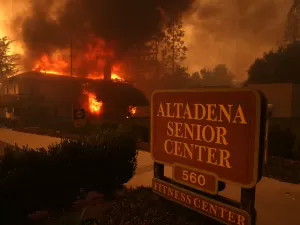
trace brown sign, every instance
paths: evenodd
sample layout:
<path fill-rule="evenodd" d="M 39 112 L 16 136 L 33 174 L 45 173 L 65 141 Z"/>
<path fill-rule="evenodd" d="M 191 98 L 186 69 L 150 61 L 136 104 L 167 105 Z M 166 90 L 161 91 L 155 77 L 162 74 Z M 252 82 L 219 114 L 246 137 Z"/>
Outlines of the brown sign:
<path fill-rule="evenodd" d="M 250 225 L 250 217 L 247 212 L 242 210 L 220 202 L 216 201 L 194 193 L 184 189 L 178 187 L 163 181 L 153 178 L 152 187 L 153 191 L 158 194 L 166 198 L 198 212 L 221 222 L 230 225 Z"/>
<path fill-rule="evenodd" d="M 73 114 L 73 120 L 80 120 L 85 119 L 85 110 L 81 108 L 82 109 L 74 109 Z"/>
<path fill-rule="evenodd" d="M 85 110 L 81 108 L 82 109 L 74 109 L 73 112 L 73 118 L 74 126 L 75 128 L 79 128 L 85 126 L 86 122 L 85 117 Z"/>
<path fill-rule="evenodd" d="M 245 188 L 249 188 L 254 187 L 259 180 L 260 146 L 260 136 L 265 134 L 260 134 L 260 128 L 263 123 L 265 114 L 262 110 L 263 98 L 259 92 L 251 89 L 237 89 L 229 88 L 215 89 L 211 88 L 209 89 L 193 90 L 159 91 L 154 93 L 152 97 L 151 116 L 151 152 L 154 161 L 158 163 L 172 165 L 176 163 L 205 172 L 213 173 L 218 180 L 224 182 L 237 184 Z"/>
<path fill-rule="evenodd" d="M 202 172 L 193 168 L 190 168 L 179 164 L 175 164 L 173 167 L 173 180 L 177 181 L 177 182 L 196 189 L 204 191 L 211 194 L 217 194 L 218 188 L 218 181 L 214 174 L 210 174 L 206 172 Z"/>

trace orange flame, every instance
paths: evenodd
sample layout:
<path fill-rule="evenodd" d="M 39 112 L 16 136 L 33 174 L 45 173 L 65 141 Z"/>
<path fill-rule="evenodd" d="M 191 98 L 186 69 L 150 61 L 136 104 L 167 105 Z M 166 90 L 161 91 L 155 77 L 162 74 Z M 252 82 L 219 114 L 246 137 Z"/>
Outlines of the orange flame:
<path fill-rule="evenodd" d="M 114 52 L 110 49 L 107 48 L 104 41 L 98 38 L 92 38 L 88 39 L 90 43 L 86 46 L 80 48 L 81 50 L 76 49 L 72 56 L 72 63 L 73 77 L 79 77 L 79 75 L 90 79 L 103 79 L 103 72 L 107 57 L 111 58 L 114 56 Z M 44 53 L 34 64 L 33 70 L 41 72 L 45 74 L 57 75 L 70 76 L 70 49 L 61 49 L 56 51 L 50 55 Z M 119 63 L 112 66 L 112 73 L 111 80 L 125 81 L 119 75 L 121 71 Z"/>
<path fill-rule="evenodd" d="M 90 92 L 84 91 L 84 95 L 85 93 L 88 97 L 88 106 L 90 113 L 98 115 L 100 114 L 102 109 L 103 103 L 102 101 L 98 101 L 95 94 Z"/>
<path fill-rule="evenodd" d="M 131 115 L 134 115 L 136 112 L 137 108 L 135 107 L 129 107 L 129 111 Z"/>

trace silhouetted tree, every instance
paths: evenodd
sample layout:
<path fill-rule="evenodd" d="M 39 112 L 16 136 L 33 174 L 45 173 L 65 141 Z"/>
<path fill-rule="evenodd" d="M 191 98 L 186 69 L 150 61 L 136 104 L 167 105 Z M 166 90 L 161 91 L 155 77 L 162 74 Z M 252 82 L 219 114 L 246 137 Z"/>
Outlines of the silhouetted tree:
<path fill-rule="evenodd" d="M 195 72 L 191 74 L 190 79 L 191 80 L 190 83 L 190 87 L 192 88 L 196 88 L 204 86 L 202 84 L 202 80 L 200 72 Z"/>
<path fill-rule="evenodd" d="M 160 87 L 158 88 L 167 89 L 186 89 L 191 87 L 192 82 L 190 75 L 186 72 L 186 68 L 182 67 L 178 68 L 177 68 L 174 74 L 165 74 L 160 80 Z"/>
<path fill-rule="evenodd" d="M 160 49 L 161 41 L 163 38 L 163 32 L 153 37 L 151 41 L 137 45 L 133 48 L 128 51 L 125 58 L 126 64 L 126 68 L 123 68 L 127 71 L 124 74 L 126 75 L 126 79 L 134 82 L 138 88 L 142 89 L 142 90 L 150 95 L 157 85 L 161 76 L 162 66 L 161 62 L 159 60 Z"/>
<path fill-rule="evenodd" d="M 183 24 L 181 20 L 177 20 L 179 21 L 172 21 L 167 29 L 165 30 L 164 37 L 161 44 L 162 44 L 161 49 L 161 61 L 164 69 L 164 73 L 169 74 L 173 74 L 178 71 L 177 69 L 182 67 L 182 63 L 186 58 L 187 47 L 186 47 L 183 39 L 185 34 L 183 28 Z"/>
<path fill-rule="evenodd" d="M 15 54 L 11 54 L 10 49 L 10 48 L 12 41 L 10 40 L 5 36 L 5 37 L 0 38 L 0 82 L 4 79 L 18 72 L 17 66 L 18 66 L 19 55 Z"/>
<path fill-rule="evenodd" d="M 286 26 L 284 36 L 284 40 L 283 40 L 285 44 L 292 43 L 300 40 L 300 1 L 298 0 L 294 0 L 294 1 L 288 13 L 287 18 Z"/>
<path fill-rule="evenodd" d="M 212 70 L 208 69 L 203 69 L 200 71 L 201 81 L 202 86 L 233 86 L 233 75 L 227 67 L 223 64 L 220 64 L 216 66 Z"/>
<path fill-rule="evenodd" d="M 281 46 L 275 51 L 270 51 L 264 54 L 265 55 L 261 58 L 256 59 L 254 63 L 250 67 L 248 71 L 249 76 L 246 84 L 265 83 L 287 83 L 285 82 L 300 83 L 300 78 L 299 74 L 300 70 L 300 65 L 299 61 L 300 53 L 300 42 L 295 42 L 285 46 Z"/>

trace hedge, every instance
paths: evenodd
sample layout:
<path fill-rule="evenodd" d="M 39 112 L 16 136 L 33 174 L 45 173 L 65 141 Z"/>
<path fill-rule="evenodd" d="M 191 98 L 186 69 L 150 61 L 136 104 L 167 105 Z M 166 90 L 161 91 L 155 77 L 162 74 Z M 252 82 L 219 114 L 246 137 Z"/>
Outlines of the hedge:
<path fill-rule="evenodd" d="M 136 224 L 151 225 L 220 225 L 220 223 L 178 204 L 165 199 L 153 193 L 151 188 L 143 187 L 138 187 L 140 188 L 128 190 L 123 197 L 113 203 L 111 207 L 107 209 L 105 214 L 103 218 L 99 218 L 100 222 L 99 224 L 114 225 Z"/>
<path fill-rule="evenodd" d="M 115 200 L 109 204 L 98 205 L 101 209 L 89 211 L 89 208 L 84 208 L 80 215 L 78 214 L 64 214 L 57 218 L 53 218 L 46 224 L 51 225 L 61 224 L 68 225 L 75 225 L 79 224 L 86 225 L 158 225 L 221 225 L 221 223 L 192 210 L 163 198 L 153 193 L 151 188 L 147 187 L 141 187 L 133 189 L 125 189 L 123 193 Z"/>
<path fill-rule="evenodd" d="M 296 143 L 297 138 L 295 134 L 288 129 L 282 129 L 278 126 L 275 125 L 270 127 L 268 137 L 268 152 L 269 156 L 279 156 L 285 158 L 297 160 L 300 160 L 300 153 L 298 148 L 297 150 L 297 141 Z"/>
<path fill-rule="evenodd" d="M 127 135 L 111 134 L 110 132 L 105 138 L 97 137 L 92 141 L 76 140 L 64 140 L 60 143 L 49 146 L 48 149 L 33 149 L 26 147 L 6 148 L 3 161 L 0 164 L 0 192 L 1 220 L 10 221 L 21 218 L 29 213 L 39 210 L 58 210 L 71 206 L 80 194 L 92 190 L 103 193 L 105 197 L 110 197 L 114 191 L 130 180 L 133 176 L 137 165 L 136 160 L 137 153 L 135 141 Z"/>

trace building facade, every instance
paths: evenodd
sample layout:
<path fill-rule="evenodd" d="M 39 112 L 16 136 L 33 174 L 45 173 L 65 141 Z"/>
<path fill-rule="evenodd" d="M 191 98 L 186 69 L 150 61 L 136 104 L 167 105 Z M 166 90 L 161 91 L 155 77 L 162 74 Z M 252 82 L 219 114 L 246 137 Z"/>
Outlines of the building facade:
<path fill-rule="evenodd" d="M 129 106 L 140 105 L 145 105 L 149 104 L 147 100 L 142 93 L 129 84 L 102 80 L 94 80 L 83 78 L 77 78 L 68 76 L 48 75 L 42 74 L 38 72 L 27 72 L 20 75 L 7 79 L 1 84 L 0 93 L 0 117 L 4 118 L 17 120 L 27 125 L 38 126 L 42 123 L 54 126 L 59 126 L 56 124 L 68 124 L 72 123 L 73 108 L 84 108 L 88 113 L 87 97 L 83 90 L 86 84 L 97 98 L 103 102 L 103 108 L 104 112 L 101 116 L 97 116 L 87 113 L 88 118 L 92 121 L 97 121 L 102 119 L 115 120 L 127 118 L 128 114 Z"/>
<path fill-rule="evenodd" d="M 279 84 L 249 84 L 248 87 L 256 89 L 262 92 L 266 97 L 271 108 L 271 117 L 269 123 L 270 128 L 278 127 L 283 130 L 287 129 L 296 135 L 298 141 L 300 141 L 300 84 L 285 83 Z"/>
<path fill-rule="evenodd" d="M 300 84 L 285 83 L 279 84 L 249 84 L 248 87 L 256 89 L 262 92 L 267 98 L 269 104 L 272 105 L 272 118 L 300 118 Z"/>

